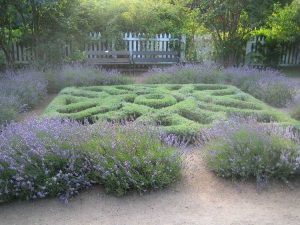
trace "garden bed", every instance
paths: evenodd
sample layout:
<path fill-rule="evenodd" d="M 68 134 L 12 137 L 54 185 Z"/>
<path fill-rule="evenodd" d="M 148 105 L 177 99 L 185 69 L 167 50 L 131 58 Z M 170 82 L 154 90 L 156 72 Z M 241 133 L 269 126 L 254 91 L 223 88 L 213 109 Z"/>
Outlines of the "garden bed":
<path fill-rule="evenodd" d="M 50 104 L 43 115 L 45 117 L 58 117 L 75 119 L 80 121 L 87 120 L 91 122 L 98 121 L 131 121 L 154 124 L 159 126 L 168 133 L 183 136 L 192 136 L 197 134 L 203 128 L 209 127 L 216 121 L 227 118 L 233 115 L 246 116 L 254 117 L 262 122 L 276 122 L 284 124 L 299 124 L 287 115 L 267 105 L 261 101 L 256 99 L 250 95 L 243 92 L 237 88 L 229 85 L 205 84 L 180 84 L 142 85 L 136 84 L 134 85 L 100 86 L 84 87 L 71 87 L 63 89 L 58 96 Z"/>

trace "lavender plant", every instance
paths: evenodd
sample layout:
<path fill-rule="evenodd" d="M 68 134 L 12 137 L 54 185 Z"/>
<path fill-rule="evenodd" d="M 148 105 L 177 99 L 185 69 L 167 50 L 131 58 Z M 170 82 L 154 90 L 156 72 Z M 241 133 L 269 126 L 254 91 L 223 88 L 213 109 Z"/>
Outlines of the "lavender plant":
<path fill-rule="evenodd" d="M 258 182 L 265 181 L 270 178 L 277 178 L 285 181 L 292 176 L 300 173 L 300 136 L 298 131 L 297 133 L 293 127 L 282 127 L 275 124 L 264 124 L 258 123 L 253 119 L 234 118 L 228 121 L 224 121 L 218 124 L 214 127 L 203 132 L 204 139 L 209 141 L 206 147 L 206 159 L 209 166 L 217 175 L 228 178 L 245 179 L 256 178 Z"/>
<path fill-rule="evenodd" d="M 100 138 L 100 152 L 102 152 L 102 157 L 104 157 L 103 166 L 105 172 L 102 177 L 102 182 L 107 192 L 119 195 L 124 195 L 129 190 L 136 190 L 140 192 L 143 192 L 150 189 L 160 189 L 165 187 L 172 183 L 178 178 L 180 171 L 180 159 L 178 153 L 175 153 L 173 147 L 169 147 L 176 142 L 175 136 L 164 136 L 162 133 L 159 138 L 158 130 L 147 126 L 142 126 L 131 123 L 127 123 L 126 126 L 121 126 L 113 124 L 108 124 L 104 127 L 105 132 L 103 132 L 103 123 L 94 125 L 96 126 L 92 129 L 96 129 L 99 133 L 101 129 Z M 168 145 L 163 145 L 161 141 L 163 141 Z"/>
<path fill-rule="evenodd" d="M 80 190 L 88 188 L 92 185 L 99 183 L 103 184 L 109 193 L 124 194 L 131 189 L 141 192 L 151 189 L 163 188 L 178 178 L 180 170 L 180 159 L 172 147 L 163 144 L 157 133 L 150 131 L 145 127 L 141 126 L 109 124 L 105 123 L 88 126 L 71 120 L 46 119 L 42 120 L 32 119 L 22 123 L 12 123 L 2 129 L 0 136 L 0 201 L 7 201 L 15 199 L 30 199 L 43 198 L 49 196 L 59 196 L 63 201 L 67 202 L 69 198 L 77 194 Z"/>
<path fill-rule="evenodd" d="M 0 127 L 1 125 L 1 124 L 5 124 L 15 119 L 16 119 L 18 113 L 20 108 L 20 104 L 15 96 L 4 96 L 0 95 Z"/>
<path fill-rule="evenodd" d="M 221 83 L 221 79 L 222 79 L 219 68 L 215 65 L 199 65 L 189 64 L 184 66 L 180 65 L 171 66 L 163 69 L 155 68 L 143 75 L 146 77 L 146 83 L 157 84 L 164 83 L 177 84 L 200 83 L 210 84 Z"/>
<path fill-rule="evenodd" d="M 114 70 L 109 71 L 102 69 L 97 69 L 90 67 L 79 65 L 73 65 L 71 66 L 65 66 L 59 70 L 51 70 L 46 73 L 46 77 L 49 83 L 48 88 L 49 92 L 57 93 L 57 92 L 66 87 L 77 86 L 105 85 L 125 84 L 132 83 L 129 79 L 123 76 L 118 72 Z"/>
<path fill-rule="evenodd" d="M 278 71 L 271 69 L 267 69 L 263 70 L 247 67 L 241 67 L 239 68 L 233 67 L 227 68 L 222 71 L 223 76 L 225 77 L 227 82 L 232 84 L 238 87 L 242 90 L 267 103 L 273 106 L 280 107 L 284 107 L 288 103 L 293 100 L 295 93 L 295 87 L 294 83 L 290 81 L 282 74 Z"/>
<path fill-rule="evenodd" d="M 36 106 L 46 96 L 47 92 L 47 83 L 42 73 L 32 70 L 20 70 L 22 71 L 15 72 L 9 71 L 5 73 L 0 81 L 0 96 L 13 96 L 17 98 L 23 108 L 30 108 Z"/>
<path fill-rule="evenodd" d="M 24 70 L 16 73 L 11 71 L 8 71 L 0 76 L 0 125 L 7 123 L 13 120 L 17 117 L 18 113 L 25 111 L 35 106 L 40 103 L 47 93 L 47 82 L 43 77 L 42 73 L 37 72 L 28 70 Z"/>

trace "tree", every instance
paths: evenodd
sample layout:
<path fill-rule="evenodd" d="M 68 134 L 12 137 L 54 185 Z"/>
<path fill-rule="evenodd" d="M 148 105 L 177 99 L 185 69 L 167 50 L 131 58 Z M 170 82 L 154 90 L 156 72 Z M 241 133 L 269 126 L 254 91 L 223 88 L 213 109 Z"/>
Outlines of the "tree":
<path fill-rule="evenodd" d="M 13 62 L 12 53 L 11 55 L 12 47 L 12 43 L 17 40 L 21 38 L 22 34 L 26 28 L 24 24 L 24 18 L 22 13 L 20 13 L 22 6 L 25 2 L 21 0 L 15 0 L 11 1 L 7 0 L 0 0 L 0 49 L 4 52 L 6 60 L 8 66 L 11 66 Z"/>
<path fill-rule="evenodd" d="M 260 52 L 258 52 L 259 56 L 262 56 L 262 61 L 265 65 L 270 66 L 277 66 L 279 62 L 281 56 L 285 47 L 297 48 L 300 43 L 300 0 L 295 0 L 290 4 L 288 4 L 282 7 L 281 5 L 275 3 L 275 8 L 272 14 L 268 16 L 265 26 L 252 32 L 252 36 L 262 36 L 266 37 L 265 43 L 261 44 Z"/>
<path fill-rule="evenodd" d="M 77 24 L 73 24 L 76 1 L 70 0 L 0 0 L 0 48 L 5 54 L 7 63 L 11 65 L 13 64 L 12 49 L 12 43 L 16 41 L 26 43 L 30 43 L 36 59 L 47 61 L 55 60 L 56 64 L 61 58 L 60 52 L 62 48 L 62 44 L 71 36 L 78 31 Z M 54 51 L 58 51 L 56 56 L 51 55 Z"/>
<path fill-rule="evenodd" d="M 280 7 L 280 5 L 276 5 L 274 12 L 268 17 L 267 21 L 266 28 L 262 28 L 259 32 L 267 37 L 270 41 L 271 39 L 279 41 L 277 42 L 282 42 L 294 44 L 300 42 L 300 0 L 295 0 L 290 4 L 284 7 Z"/>
<path fill-rule="evenodd" d="M 255 0 L 238 0 L 240 1 L 232 0 L 189 0 L 186 7 L 199 10 L 199 23 L 202 23 L 204 26 L 212 35 L 215 47 L 216 57 L 219 61 L 221 63 L 226 66 L 234 65 L 238 65 L 243 62 L 244 47 L 251 31 L 265 24 L 265 20 L 268 14 L 272 12 L 274 2 L 279 2 L 274 0 L 261 1 Z M 280 1 L 285 3 L 288 1 Z"/>

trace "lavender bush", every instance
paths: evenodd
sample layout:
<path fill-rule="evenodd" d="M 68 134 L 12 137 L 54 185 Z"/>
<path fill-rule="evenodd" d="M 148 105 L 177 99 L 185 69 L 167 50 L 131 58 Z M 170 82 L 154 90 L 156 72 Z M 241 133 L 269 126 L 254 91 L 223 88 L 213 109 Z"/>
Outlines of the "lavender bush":
<path fill-rule="evenodd" d="M 278 178 L 285 181 L 292 176 L 300 173 L 300 137 L 299 132 L 295 131 L 293 127 L 281 127 L 275 124 L 261 124 L 251 119 L 234 118 L 228 121 L 224 121 L 212 128 L 207 130 L 202 136 L 206 136 L 206 140 L 210 140 L 206 147 L 207 150 L 206 159 L 210 168 L 220 176 L 242 179 L 256 178 L 258 182 L 265 181 L 269 178 Z"/>
<path fill-rule="evenodd" d="M 105 85 L 128 84 L 132 82 L 129 79 L 123 76 L 118 72 L 113 70 L 109 71 L 102 69 L 97 69 L 90 67 L 79 65 L 75 65 L 71 66 L 65 66 L 59 70 L 51 70 L 45 74 L 49 84 L 48 87 L 49 92 L 57 93 L 62 89 L 66 87 L 77 86 Z"/>
<path fill-rule="evenodd" d="M 282 74 L 278 71 L 271 69 L 267 69 L 263 70 L 247 67 L 241 67 L 239 68 L 233 67 L 222 70 L 222 75 L 226 78 L 226 82 L 230 83 L 244 91 L 247 92 L 257 98 L 264 101 L 272 106 L 281 107 L 285 106 L 288 103 L 293 100 L 295 93 L 295 87 L 294 83 L 290 81 Z"/>
<path fill-rule="evenodd" d="M 46 96 L 47 92 L 47 83 L 42 73 L 32 70 L 22 70 L 17 72 L 13 72 L 9 71 L 5 73 L 3 77 L 0 81 L 0 96 L 13 96 L 18 99 L 23 108 L 25 107 L 30 108 L 36 106 Z"/>
<path fill-rule="evenodd" d="M 89 126 L 69 120 L 46 119 L 44 120 L 33 119 L 22 123 L 12 123 L 5 127 L 0 134 L 0 201 L 7 201 L 15 199 L 28 199 L 43 198 L 49 196 L 59 196 L 62 200 L 66 201 L 81 190 L 89 187 L 94 184 L 102 183 L 108 192 L 121 195 L 130 190 L 135 190 L 142 192 L 151 189 L 163 188 L 178 178 L 180 170 L 180 158 L 173 148 L 162 143 L 157 132 L 151 131 L 143 126 L 136 126 L 129 124 L 123 126 L 115 124 L 102 123 Z"/>
<path fill-rule="evenodd" d="M 285 106 L 288 103 L 293 100 L 295 93 L 295 85 L 282 74 L 276 70 L 268 69 L 263 70 L 247 67 L 242 67 L 220 68 L 215 65 L 188 65 L 184 66 L 174 66 L 163 69 L 154 69 L 145 74 L 146 78 L 146 83 L 153 83 L 157 84 L 162 83 L 211 83 L 209 84 L 222 83 L 231 84 L 250 94 L 259 99 L 264 101 L 272 106 L 281 107 Z"/>
<path fill-rule="evenodd" d="M 10 96 L 0 96 L 0 127 L 1 125 L 1 124 L 5 124 L 13 120 L 15 120 L 18 114 L 20 108 L 20 104 L 17 99 L 16 97 Z"/>
<path fill-rule="evenodd" d="M 154 84 L 167 83 L 181 84 L 194 83 L 200 83 L 211 84 L 220 83 L 222 78 L 220 72 L 219 68 L 215 65 L 197 65 L 189 64 L 184 66 L 180 65 L 173 66 L 162 69 L 158 68 L 155 68 L 143 75 L 146 77 L 146 83 Z"/>
<path fill-rule="evenodd" d="M 15 119 L 18 113 L 25 111 L 35 106 L 43 100 L 47 93 L 47 83 L 43 76 L 43 74 L 38 72 L 28 70 L 24 70 L 16 73 L 11 71 L 6 72 L 6 73 L 1 75 L 0 82 L 0 125 L 8 122 Z"/>

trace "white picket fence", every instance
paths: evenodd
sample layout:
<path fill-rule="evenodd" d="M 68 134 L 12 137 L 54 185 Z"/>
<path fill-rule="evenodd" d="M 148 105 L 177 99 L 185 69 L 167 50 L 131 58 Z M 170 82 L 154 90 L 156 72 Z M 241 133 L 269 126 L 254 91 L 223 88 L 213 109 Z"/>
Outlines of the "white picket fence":
<path fill-rule="evenodd" d="M 300 65 L 300 46 L 292 46 L 294 47 L 283 46 L 282 49 L 282 53 L 280 57 L 279 65 L 281 66 Z M 261 36 L 251 38 L 247 43 L 246 50 L 246 55 L 253 53 L 259 53 L 259 45 L 262 46 L 264 46 L 265 42 L 265 37 Z"/>
<path fill-rule="evenodd" d="M 179 38 L 169 34 L 159 34 L 149 38 L 146 34 L 126 33 L 122 33 L 121 39 L 123 42 L 123 49 L 116 49 L 115 40 L 111 39 L 110 40 L 102 38 L 100 32 L 90 32 L 90 41 L 85 44 L 85 51 L 88 59 L 91 58 L 97 58 L 97 52 L 106 51 L 113 51 L 117 50 L 122 51 L 128 51 L 129 53 L 141 51 L 180 51 L 180 61 L 184 63 L 185 59 L 186 38 L 184 35 Z M 208 34 L 203 36 L 195 36 L 194 38 L 196 49 L 197 60 L 203 62 L 213 62 L 212 53 L 213 49 L 211 37 Z M 18 43 L 14 43 L 12 46 L 12 56 L 11 56 L 15 63 L 22 64 L 28 64 L 34 60 L 34 55 L 31 46 Z M 283 49 L 280 61 L 280 65 L 284 66 L 291 65 L 300 65 L 300 46 L 292 47 L 283 46 Z M 258 51 L 258 43 L 264 44 L 265 40 L 264 37 L 256 37 L 249 40 L 246 46 L 246 54 L 254 53 Z M 65 46 L 62 46 L 62 52 L 64 52 L 65 56 L 70 56 L 72 49 L 70 44 L 66 44 Z M 132 57 L 144 57 L 140 55 L 135 55 Z M 162 55 L 161 57 L 166 57 Z"/>
<path fill-rule="evenodd" d="M 173 37 L 172 34 L 158 34 L 153 37 L 148 37 L 144 34 L 128 33 L 123 33 L 121 38 L 122 38 L 124 44 L 123 49 L 118 49 L 116 50 L 127 51 L 131 54 L 132 52 L 145 51 L 158 51 L 162 52 L 173 51 L 181 51 L 181 57 L 184 58 L 185 44 L 186 40 L 184 36 L 180 38 Z M 106 51 L 116 51 L 115 40 L 109 40 L 102 38 L 100 32 L 90 32 L 91 42 L 87 44 L 85 49 L 87 54 L 87 58 L 97 58 L 97 52 Z M 140 55 L 135 55 L 132 57 L 143 57 Z"/>
<path fill-rule="evenodd" d="M 33 54 L 32 49 L 30 45 L 26 45 L 14 42 L 12 46 L 12 52 L 13 52 L 12 56 L 11 56 L 15 63 L 20 64 L 27 64 L 33 61 Z"/>
<path fill-rule="evenodd" d="M 180 51 L 181 59 L 184 60 L 185 54 L 185 48 L 186 40 L 185 35 L 178 39 L 171 34 L 158 34 L 153 37 L 148 37 L 144 34 L 128 33 L 123 33 L 121 38 L 123 41 L 123 49 L 116 49 L 122 51 L 127 51 L 131 54 L 132 52 L 143 51 Z M 111 39 L 106 39 L 102 38 L 100 32 L 90 32 L 90 41 L 87 43 L 85 43 L 85 51 L 88 59 L 91 58 L 97 58 L 97 52 L 106 51 L 116 51 L 115 41 L 117 40 Z M 12 47 L 12 57 L 15 63 L 24 64 L 28 64 L 34 60 L 34 55 L 31 46 L 18 43 L 14 43 Z M 66 57 L 71 55 L 72 49 L 71 44 L 67 44 L 64 46 L 62 46 L 62 52 L 64 52 Z M 134 57 L 143 57 L 138 55 L 134 55 Z"/>

